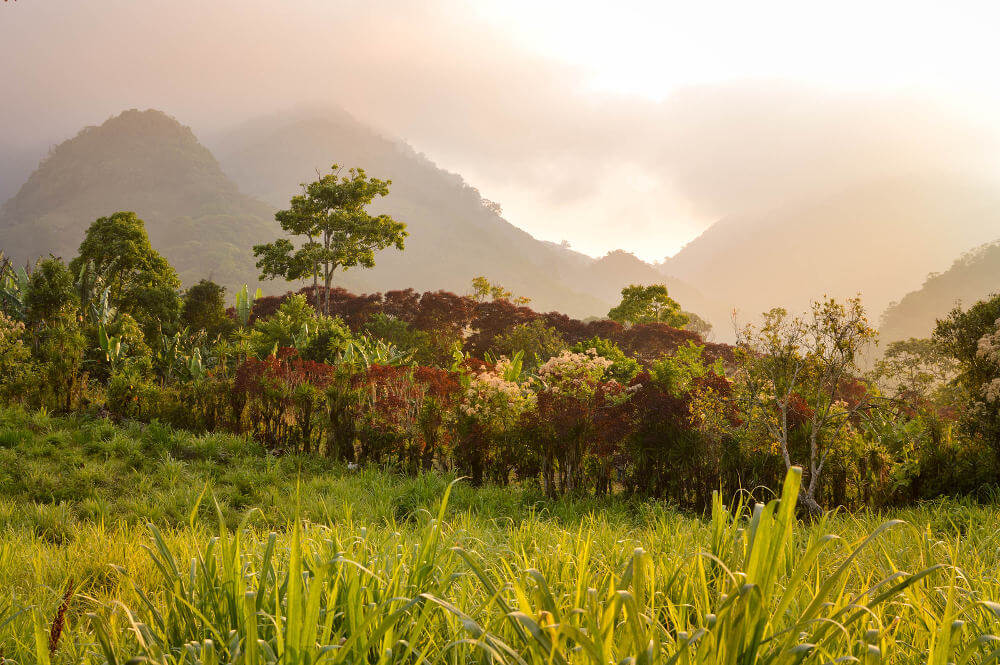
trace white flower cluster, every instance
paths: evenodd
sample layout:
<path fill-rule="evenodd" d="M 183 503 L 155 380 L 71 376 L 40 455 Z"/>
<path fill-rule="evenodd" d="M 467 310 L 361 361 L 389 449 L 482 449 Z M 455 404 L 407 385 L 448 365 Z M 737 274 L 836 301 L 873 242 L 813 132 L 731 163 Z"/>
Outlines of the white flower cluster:
<path fill-rule="evenodd" d="M 494 368 L 471 375 L 459 409 L 464 415 L 473 419 L 488 429 L 502 429 L 510 426 L 526 411 L 534 405 L 534 395 L 527 382 L 522 384 L 505 379 L 512 362 L 502 357 Z"/>
<path fill-rule="evenodd" d="M 24 324 L 6 316 L 3 312 L 0 312 L 0 341 L 10 340 L 12 344 L 14 340 L 19 340 L 23 334 L 25 329 Z"/>
<path fill-rule="evenodd" d="M 539 368 L 538 376 L 546 391 L 583 397 L 593 393 L 595 385 L 603 379 L 605 373 L 614 362 L 598 355 L 596 349 L 589 349 L 583 353 L 574 353 L 567 350 L 550 359 Z"/>
<path fill-rule="evenodd" d="M 990 402 L 996 402 L 1000 401 L 1000 378 L 992 380 L 990 383 L 986 384 L 984 392 L 985 394 L 985 398 Z"/>
<path fill-rule="evenodd" d="M 978 340 L 977 349 L 977 355 L 981 358 L 1000 366 L 1000 318 L 996 322 L 996 329 L 991 333 L 985 335 Z M 995 378 L 984 386 L 984 395 L 987 401 L 993 403 L 1000 401 L 1000 378 Z"/>
<path fill-rule="evenodd" d="M 994 332 L 983 336 L 978 341 L 977 356 L 1000 364 L 1000 318 L 996 322 L 996 328 Z"/>
<path fill-rule="evenodd" d="M 587 349 L 586 353 L 574 353 L 570 351 L 564 351 L 558 355 L 548 359 L 545 364 L 538 368 L 538 375 L 546 384 L 587 381 L 600 381 L 609 367 L 614 364 L 609 360 L 598 355 L 596 349 Z"/>

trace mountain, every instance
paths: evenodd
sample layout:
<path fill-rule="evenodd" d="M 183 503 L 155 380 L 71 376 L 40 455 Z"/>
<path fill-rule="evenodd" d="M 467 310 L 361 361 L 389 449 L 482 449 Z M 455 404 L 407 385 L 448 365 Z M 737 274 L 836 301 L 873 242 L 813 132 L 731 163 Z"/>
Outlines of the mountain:
<path fill-rule="evenodd" d="M 890 305 L 883 314 L 880 331 L 882 341 L 887 342 L 914 337 L 926 337 L 933 331 L 936 320 L 945 317 L 956 305 L 967 307 L 984 298 L 1000 292 L 1000 240 L 982 246 L 961 256 L 946 272 L 929 275 L 921 288 L 909 293 L 898 302 Z"/>
<path fill-rule="evenodd" d="M 0 202 L 4 201 L 15 194 L 21 185 L 38 164 L 40 155 L 44 154 L 47 149 L 46 145 L 19 144 L 6 142 L 0 142 L 0 184 Z"/>
<path fill-rule="evenodd" d="M 660 266 L 665 271 L 694 284 L 728 308 L 738 308 L 743 320 L 779 305 L 798 312 L 823 295 L 841 298 L 861 293 L 869 312 L 878 313 L 897 295 L 916 289 L 928 271 L 943 268 L 959 253 L 1000 236 L 1000 191 L 994 183 L 974 181 L 963 175 L 923 174 L 869 182 L 827 197 L 816 197 L 761 214 L 739 216 L 722 219 Z"/>
<path fill-rule="evenodd" d="M 87 227 L 96 218 L 120 210 L 133 210 L 145 221 L 151 241 L 178 270 L 185 285 L 207 276 L 231 288 L 257 281 L 251 245 L 274 239 L 281 232 L 272 216 L 309 180 L 335 163 L 366 168 L 371 176 L 392 179 L 391 193 L 372 207 L 409 224 L 405 251 L 388 250 L 379 255 L 376 269 L 339 272 L 334 283 L 357 293 L 397 289 L 468 291 L 473 276 L 484 275 L 520 295 L 532 297 L 534 309 L 560 311 L 576 317 L 603 316 L 617 301 L 621 287 L 631 283 L 666 282 L 685 308 L 700 313 L 708 306 L 696 290 L 677 280 L 667 279 L 653 267 L 622 251 L 596 260 L 561 245 L 541 241 L 506 221 L 498 210 L 456 174 L 445 171 L 398 139 L 384 137 L 341 111 L 273 116 L 245 124 L 213 142 L 219 161 L 189 129 L 162 112 L 129 110 L 56 146 L 0 211 L 0 249 L 20 263 L 51 253 L 69 259 L 74 255 Z M 260 284 L 267 293 L 280 293 L 298 285 L 277 281 Z"/>
<path fill-rule="evenodd" d="M 211 142 L 225 172 L 244 190 L 279 208 L 286 206 L 291 196 L 298 192 L 300 183 L 315 179 L 317 172 L 327 172 L 332 164 L 363 167 L 371 176 L 391 179 L 390 195 L 376 202 L 371 208 L 407 223 L 410 234 L 403 253 L 390 249 L 379 255 L 375 269 L 339 272 L 335 283 L 358 293 L 411 287 L 419 291 L 443 289 L 465 293 L 473 277 L 482 274 L 520 295 L 532 297 L 535 310 L 555 310 L 579 317 L 602 316 L 617 302 L 621 288 L 630 283 L 666 282 L 671 289 L 687 296 L 680 301 L 687 310 L 699 311 L 706 300 L 692 288 L 670 278 L 631 255 L 619 252 L 597 260 L 558 244 L 541 241 L 505 220 L 499 210 L 456 174 L 445 171 L 401 140 L 381 135 L 340 110 L 283 114 L 252 121 Z"/>
<path fill-rule="evenodd" d="M 257 274 L 249 247 L 274 236 L 273 207 L 244 195 L 222 171 L 210 151 L 199 143 L 192 131 L 161 111 L 126 111 L 96 127 L 88 127 L 53 149 L 15 195 L 0 208 L 0 250 L 19 261 L 29 261 L 50 253 L 68 260 L 74 256 L 88 226 L 97 218 L 121 210 L 135 211 L 145 222 L 152 244 L 174 265 L 186 285 L 207 276 L 231 288 L 246 282 L 255 284 Z"/>

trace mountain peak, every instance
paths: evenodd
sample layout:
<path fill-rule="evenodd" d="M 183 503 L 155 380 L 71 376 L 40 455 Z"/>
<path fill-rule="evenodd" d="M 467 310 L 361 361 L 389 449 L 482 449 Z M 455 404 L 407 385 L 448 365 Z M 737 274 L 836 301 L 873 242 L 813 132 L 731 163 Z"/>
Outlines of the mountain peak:
<path fill-rule="evenodd" d="M 97 218 L 122 210 L 133 211 L 145 221 L 151 240 L 175 266 L 185 281 L 213 273 L 232 286 L 241 281 L 254 282 L 256 277 L 247 240 L 275 234 L 270 207 L 241 194 L 235 184 L 225 176 L 211 152 L 199 143 L 192 130 L 162 111 L 129 109 L 97 126 L 87 127 L 54 148 L 15 195 L 0 210 L 0 248 L 19 261 L 29 261 L 49 253 L 68 259 L 74 255 L 87 227 Z M 213 249 L 200 256 L 193 256 L 188 245 L 195 240 L 207 243 L 210 236 Z M 237 262 L 234 253 L 244 256 Z"/>

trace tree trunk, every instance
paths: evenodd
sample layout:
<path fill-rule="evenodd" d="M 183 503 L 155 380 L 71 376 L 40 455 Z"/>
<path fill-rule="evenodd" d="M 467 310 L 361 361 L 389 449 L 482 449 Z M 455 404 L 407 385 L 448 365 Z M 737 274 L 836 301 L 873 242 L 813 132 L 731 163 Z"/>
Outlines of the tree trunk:
<path fill-rule="evenodd" d="M 810 486 L 800 491 L 799 500 L 801 505 L 805 507 L 812 518 L 818 516 L 824 512 L 822 507 L 816 500 L 814 496 L 815 492 L 815 487 L 810 482 Z"/>

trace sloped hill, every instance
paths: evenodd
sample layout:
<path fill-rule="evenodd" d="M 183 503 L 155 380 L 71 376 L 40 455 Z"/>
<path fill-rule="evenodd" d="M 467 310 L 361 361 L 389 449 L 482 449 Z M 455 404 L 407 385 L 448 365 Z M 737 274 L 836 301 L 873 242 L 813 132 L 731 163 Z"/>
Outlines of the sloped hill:
<path fill-rule="evenodd" d="M 50 253 L 72 259 L 88 225 L 96 218 L 121 210 L 134 210 L 145 222 L 153 245 L 171 261 L 186 284 L 208 276 L 228 286 L 256 282 L 256 271 L 250 250 L 251 244 L 273 237 L 276 230 L 271 206 L 241 194 L 236 185 L 224 175 L 211 152 L 199 143 L 192 131 L 158 110 L 128 110 L 97 127 L 89 127 L 56 147 L 0 211 L 0 248 L 22 262 Z"/>
<path fill-rule="evenodd" d="M 927 337 L 933 330 L 937 319 L 943 318 L 957 305 L 967 307 L 986 297 L 1000 292 L 1000 240 L 982 246 L 961 256 L 949 269 L 942 273 L 930 275 L 920 289 L 910 292 L 897 303 L 891 304 L 882 316 L 880 332 L 883 343 L 913 337 Z"/>
<path fill-rule="evenodd" d="M 277 208 L 286 206 L 290 197 L 299 191 L 299 185 L 330 169 L 331 163 L 365 168 L 371 176 L 392 179 L 389 196 L 373 204 L 373 211 L 388 213 L 407 224 L 410 234 L 403 253 L 387 249 L 372 270 L 354 270 L 338 274 L 336 284 L 357 292 L 381 291 L 408 287 L 420 290 L 444 289 L 464 294 L 474 276 L 485 275 L 521 295 L 530 296 L 538 309 L 556 309 L 576 316 L 603 315 L 609 308 L 608 299 L 574 283 L 574 275 L 594 260 L 579 254 L 570 259 L 566 250 L 538 240 L 510 223 L 487 205 L 477 190 L 457 175 L 445 171 L 401 141 L 380 135 L 341 111 L 317 113 L 278 115 L 249 123 L 216 141 L 215 148 L 223 167 L 244 190 L 264 199 Z"/>
<path fill-rule="evenodd" d="M 662 269 L 697 286 L 728 307 L 738 308 L 744 320 L 777 305 L 797 311 L 824 294 L 844 298 L 860 292 L 870 313 L 877 314 L 897 295 L 917 288 L 928 271 L 945 268 L 955 255 L 1000 235 L 1000 192 L 992 182 L 972 181 L 965 177 L 936 174 L 904 177 L 868 183 L 825 198 L 800 201 L 765 214 L 722 219 L 662 265 Z"/>
<path fill-rule="evenodd" d="M 446 172 L 402 142 L 382 136 L 341 112 L 302 116 L 276 116 L 244 125 L 216 142 L 222 165 L 191 131 L 160 111 L 130 110 L 57 146 L 0 211 L 0 248 L 20 262 L 50 253 L 71 259 L 88 225 L 95 219 L 118 210 L 132 210 L 145 220 L 152 243 L 175 265 L 186 284 L 207 276 L 229 287 L 257 283 L 251 245 L 273 239 L 280 231 L 272 216 L 306 182 L 335 163 L 366 168 L 372 176 L 392 179 L 391 194 L 373 207 L 407 223 L 410 233 L 404 253 L 389 249 L 378 258 L 376 269 L 339 272 L 334 283 L 358 293 L 406 288 L 466 292 L 473 277 L 482 274 L 521 295 L 530 296 L 537 311 L 556 310 L 576 317 L 603 316 L 616 302 L 623 285 L 666 281 L 686 309 L 705 313 L 705 300 L 697 291 L 625 252 L 613 252 L 599 261 L 557 244 L 540 241 L 513 225 L 456 174 Z M 301 285 L 275 281 L 262 283 L 265 292 L 279 293 Z"/>
<path fill-rule="evenodd" d="M 533 298 L 532 306 L 539 311 L 555 310 L 579 317 L 602 316 L 618 301 L 621 288 L 631 283 L 666 282 L 688 310 L 704 311 L 706 301 L 696 290 L 668 277 L 630 254 L 615 252 L 599 261 L 555 243 L 541 241 L 507 221 L 481 197 L 478 191 L 457 175 L 444 170 L 400 140 L 380 135 L 340 110 L 284 114 L 252 121 L 212 143 L 223 167 L 245 191 L 283 208 L 302 183 L 315 178 L 317 171 L 327 171 L 332 163 L 365 168 L 371 175 L 392 179 L 391 193 L 374 207 L 407 223 L 411 234 L 402 255 L 389 249 L 373 269 L 338 274 L 338 284 L 358 293 L 409 287 L 419 290 L 443 289 L 465 293 L 473 276 L 484 275 L 517 293 Z"/>
<path fill-rule="evenodd" d="M 713 320 L 717 327 L 724 322 L 726 315 L 724 310 L 699 290 L 690 284 L 671 275 L 665 274 L 658 267 L 645 262 L 629 252 L 622 250 L 615 250 L 589 264 L 579 271 L 575 278 L 587 291 L 615 304 L 619 301 L 622 287 L 632 284 L 648 285 L 662 283 L 667 285 L 671 296 L 680 303 L 685 310 L 696 312 L 704 318 Z"/>

